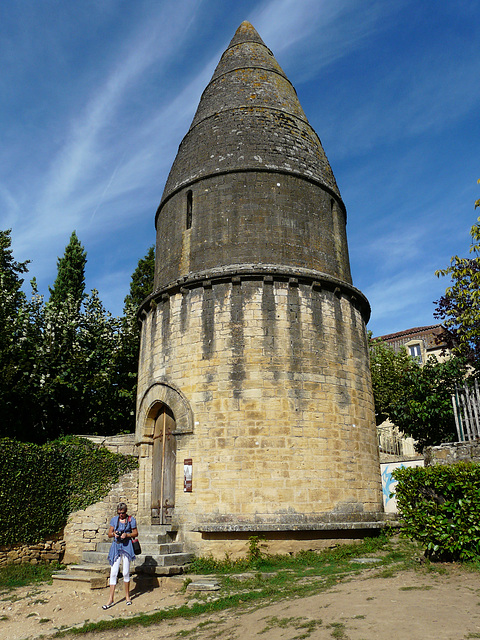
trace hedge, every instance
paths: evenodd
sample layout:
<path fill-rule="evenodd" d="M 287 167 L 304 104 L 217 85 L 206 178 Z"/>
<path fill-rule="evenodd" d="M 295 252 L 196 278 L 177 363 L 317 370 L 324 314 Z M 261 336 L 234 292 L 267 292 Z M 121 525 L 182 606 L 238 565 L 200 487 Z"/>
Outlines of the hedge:
<path fill-rule="evenodd" d="M 58 532 L 65 526 L 69 514 L 76 510 L 85 508 L 103 498 L 120 476 L 136 467 L 138 463 L 136 458 L 113 453 L 92 443 L 87 439 L 70 436 L 41 445 L 20 442 L 8 438 L 0 439 L 0 448 L 2 456 L 2 472 L 0 476 L 0 503 L 2 507 L 0 533 L 0 544 L 23 543 L 35 543 Z"/>
<path fill-rule="evenodd" d="M 402 530 L 408 537 L 418 540 L 425 548 L 425 555 L 431 559 L 442 560 L 471 560 L 480 557 L 480 464 L 471 462 L 460 462 L 450 465 L 440 465 L 429 467 L 398 468 L 393 473 L 393 477 L 398 483 L 395 490 L 397 503 L 402 521 Z"/>

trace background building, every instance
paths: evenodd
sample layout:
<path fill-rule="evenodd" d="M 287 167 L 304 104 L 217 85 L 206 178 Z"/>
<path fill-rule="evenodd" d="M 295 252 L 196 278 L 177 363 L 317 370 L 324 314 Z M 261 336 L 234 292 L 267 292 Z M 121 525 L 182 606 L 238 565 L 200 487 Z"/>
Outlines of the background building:
<path fill-rule="evenodd" d="M 427 326 L 417 327 L 374 338 L 392 346 L 397 353 L 404 348 L 410 356 L 414 358 L 423 366 L 431 356 L 435 356 L 439 362 L 450 356 L 441 338 L 443 327 L 439 324 Z M 389 460 L 422 458 L 422 455 L 415 450 L 415 439 L 406 436 L 388 420 L 377 426 L 378 439 L 381 463 Z"/>

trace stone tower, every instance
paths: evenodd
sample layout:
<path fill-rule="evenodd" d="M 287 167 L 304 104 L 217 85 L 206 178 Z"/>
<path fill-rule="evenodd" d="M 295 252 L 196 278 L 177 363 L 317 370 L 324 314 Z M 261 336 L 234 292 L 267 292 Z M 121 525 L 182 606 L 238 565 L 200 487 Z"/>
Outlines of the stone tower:
<path fill-rule="evenodd" d="M 191 550 L 219 555 L 245 551 L 245 539 L 252 535 L 265 535 L 275 549 L 315 548 L 325 545 L 325 539 L 351 537 L 381 525 L 381 487 L 365 324 L 369 315 L 369 304 L 361 292 L 352 286 L 346 238 L 346 211 L 321 142 L 305 116 L 292 85 L 254 28 L 244 21 L 233 37 L 203 94 L 191 127 L 179 147 L 156 216 L 156 258 L 155 291 L 141 306 L 142 333 L 139 371 L 136 436 L 140 451 L 139 521 L 176 525 Z"/>

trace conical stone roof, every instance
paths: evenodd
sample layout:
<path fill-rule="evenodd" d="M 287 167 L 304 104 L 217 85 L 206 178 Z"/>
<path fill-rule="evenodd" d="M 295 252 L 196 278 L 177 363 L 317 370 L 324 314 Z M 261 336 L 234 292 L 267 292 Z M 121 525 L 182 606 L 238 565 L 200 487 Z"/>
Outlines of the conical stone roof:
<path fill-rule="evenodd" d="M 300 104 L 295 90 L 273 55 L 250 23 L 243 21 L 226 50 L 201 98 L 197 111 L 190 128 L 181 145 L 167 181 L 160 206 L 179 189 L 211 175 L 242 171 L 271 171 L 294 174 L 320 184 L 340 198 L 336 182 L 318 136 L 310 125 Z"/>

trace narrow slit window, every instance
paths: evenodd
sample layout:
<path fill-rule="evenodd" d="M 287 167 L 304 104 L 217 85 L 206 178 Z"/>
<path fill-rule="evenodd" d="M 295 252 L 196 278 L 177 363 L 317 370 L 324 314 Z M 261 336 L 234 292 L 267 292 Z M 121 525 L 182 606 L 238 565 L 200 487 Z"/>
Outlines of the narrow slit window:
<path fill-rule="evenodd" d="M 192 225 L 192 221 L 193 201 L 193 195 L 191 190 L 190 189 L 187 193 L 187 200 L 186 221 L 186 229 L 190 229 Z"/>

